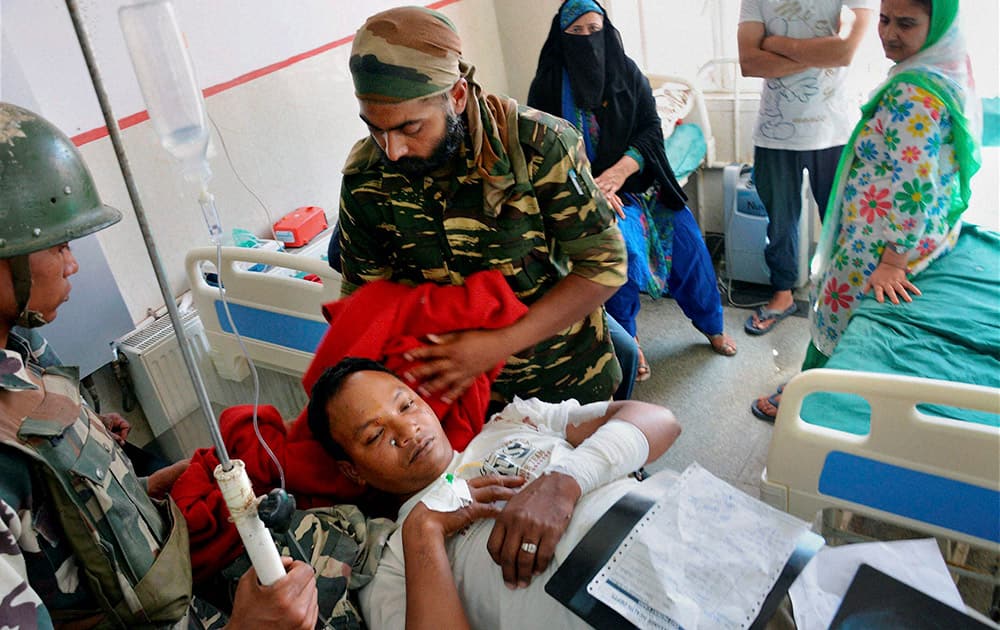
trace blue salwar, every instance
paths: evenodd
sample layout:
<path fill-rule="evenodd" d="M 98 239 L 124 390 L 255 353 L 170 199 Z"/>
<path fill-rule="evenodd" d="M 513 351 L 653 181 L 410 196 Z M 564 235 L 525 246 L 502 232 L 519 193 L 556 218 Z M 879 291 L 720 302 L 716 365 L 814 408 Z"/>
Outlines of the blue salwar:
<path fill-rule="evenodd" d="M 664 293 L 671 295 L 698 330 L 707 335 L 721 334 L 724 328 L 723 311 L 712 261 L 694 216 L 688 208 L 676 211 L 664 207 L 653 199 L 648 202 L 638 195 L 628 194 L 622 197 L 625 207 L 626 219 L 619 222 L 628 250 L 628 281 L 605 304 L 607 311 L 632 336 L 636 336 L 636 317 L 640 308 L 640 292 L 646 292 L 655 298 Z"/>

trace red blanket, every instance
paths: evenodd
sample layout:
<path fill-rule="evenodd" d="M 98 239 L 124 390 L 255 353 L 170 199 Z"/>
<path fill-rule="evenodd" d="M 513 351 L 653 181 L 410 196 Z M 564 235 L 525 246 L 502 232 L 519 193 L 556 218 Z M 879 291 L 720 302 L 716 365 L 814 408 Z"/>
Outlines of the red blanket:
<path fill-rule="evenodd" d="M 379 360 L 398 374 L 412 365 L 403 358 L 403 353 L 424 343 L 423 336 L 467 329 L 489 329 L 509 326 L 528 310 L 516 297 L 498 271 L 487 271 L 471 275 L 464 286 L 442 286 L 427 284 L 412 288 L 385 281 L 365 285 L 348 298 L 324 305 L 324 314 L 330 324 L 302 381 L 307 393 L 324 370 L 348 355 Z M 343 477 L 332 459 L 312 437 L 303 411 L 288 429 L 276 409 L 266 405 L 258 407 L 259 430 L 285 471 L 287 490 L 294 495 L 300 509 L 356 500 L 363 490 Z M 195 581 L 201 580 L 224 568 L 243 550 L 212 473 L 218 462 L 213 449 L 199 449 L 192 458 L 192 463 L 170 491 L 187 520 Z M 227 408 L 220 418 L 220 430 L 232 458 L 243 459 L 256 494 L 263 494 L 280 484 L 278 471 L 255 435 L 250 404 Z M 440 417 L 451 444 L 461 451 L 483 426 L 492 382 L 502 368 L 502 363 L 481 377 L 451 406 L 435 397 L 425 399 Z"/>

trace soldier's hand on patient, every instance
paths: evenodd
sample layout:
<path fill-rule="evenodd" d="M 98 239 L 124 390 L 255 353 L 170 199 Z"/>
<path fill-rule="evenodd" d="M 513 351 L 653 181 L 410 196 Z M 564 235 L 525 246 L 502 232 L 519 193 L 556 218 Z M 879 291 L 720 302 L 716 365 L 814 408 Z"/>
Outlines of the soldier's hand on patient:
<path fill-rule="evenodd" d="M 506 360 L 511 353 L 509 345 L 505 340 L 501 330 L 471 330 L 438 335 L 426 335 L 431 344 L 408 351 L 404 356 L 407 360 L 421 363 L 403 374 L 404 380 L 418 391 L 421 396 L 438 395 L 446 402 L 454 402 L 472 384 L 475 378 L 491 369 L 500 362 Z"/>
<path fill-rule="evenodd" d="M 548 473 L 531 482 L 509 501 L 497 518 L 488 542 L 488 550 L 494 561 L 501 566 L 505 583 L 512 588 L 523 588 L 529 585 L 534 576 L 544 571 L 553 557 L 556 545 L 563 535 L 572 516 L 575 505 L 581 494 L 579 485 L 573 478 L 562 473 Z"/>
<path fill-rule="evenodd" d="M 477 478 L 467 481 L 473 503 L 454 511 L 448 512 L 435 511 L 429 508 L 422 502 L 418 503 L 409 514 L 404 522 L 403 531 L 404 546 L 408 536 L 413 535 L 422 537 L 430 535 L 441 536 L 443 540 L 464 529 L 477 520 L 496 517 L 502 509 L 496 502 L 507 501 L 516 495 L 518 487 L 522 485 L 524 480 L 519 477 L 490 476 Z"/>
<path fill-rule="evenodd" d="M 160 499 L 165 497 L 181 474 L 187 469 L 190 463 L 190 458 L 175 463 L 155 471 L 147 477 L 147 493 L 151 498 Z"/>
<path fill-rule="evenodd" d="M 236 590 L 231 618 L 226 628 L 232 630 L 246 628 L 265 628 L 269 630 L 304 629 L 314 629 L 318 615 L 318 595 L 315 583 L 315 572 L 309 564 L 283 556 L 282 561 L 288 573 L 269 587 L 261 585 L 252 567 L 240 579 Z"/>

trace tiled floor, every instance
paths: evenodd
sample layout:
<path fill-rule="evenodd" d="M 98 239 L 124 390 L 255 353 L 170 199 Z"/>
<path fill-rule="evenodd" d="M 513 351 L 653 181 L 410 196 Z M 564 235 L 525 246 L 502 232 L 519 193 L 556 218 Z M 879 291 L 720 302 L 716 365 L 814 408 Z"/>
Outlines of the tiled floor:
<path fill-rule="evenodd" d="M 647 469 L 651 473 L 667 467 L 679 471 L 694 462 L 752 496 L 759 497 L 760 477 L 766 462 L 772 426 L 754 417 L 749 410 L 750 404 L 757 396 L 773 393 L 777 386 L 798 374 L 808 341 L 808 320 L 803 317 L 788 317 L 767 335 L 752 337 L 743 332 L 743 323 L 752 311 L 725 307 L 726 327 L 737 343 L 738 355 L 728 358 L 713 354 L 703 336 L 694 329 L 673 300 L 667 298 L 654 301 L 644 297 L 638 323 L 639 339 L 652 369 L 651 379 L 635 386 L 633 398 L 664 405 L 672 410 L 683 426 L 683 433 L 671 449 Z M 981 612 L 986 612 L 991 604 L 992 589 L 984 583 L 962 578 L 958 586 L 966 603 Z M 863 520 L 861 524 L 875 531 L 863 533 L 885 539 L 919 535 Z M 979 570 L 993 571 L 997 565 L 997 555 L 974 550 L 967 563 Z"/>
<path fill-rule="evenodd" d="M 651 379 L 635 386 L 634 399 L 665 405 L 672 410 L 683 426 L 683 432 L 677 443 L 648 470 L 652 472 L 667 467 L 681 470 L 694 461 L 709 471 L 754 496 L 758 496 L 760 473 L 764 468 L 772 426 L 755 418 L 748 409 L 756 396 L 772 393 L 776 386 L 798 373 L 808 340 L 807 319 L 800 317 L 788 317 L 766 335 L 751 337 L 744 332 L 743 323 L 752 311 L 725 307 L 726 328 L 739 346 L 735 357 L 723 357 L 712 352 L 706 340 L 690 323 L 672 299 L 651 300 L 645 297 L 638 321 L 639 339 L 652 369 Z"/>

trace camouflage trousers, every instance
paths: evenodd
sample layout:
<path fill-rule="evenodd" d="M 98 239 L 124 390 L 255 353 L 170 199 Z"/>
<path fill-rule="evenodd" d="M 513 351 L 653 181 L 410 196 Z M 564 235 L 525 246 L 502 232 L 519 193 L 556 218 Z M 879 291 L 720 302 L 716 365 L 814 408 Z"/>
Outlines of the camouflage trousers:
<path fill-rule="evenodd" d="M 341 505 L 295 512 L 287 534 L 276 534 L 275 539 L 281 555 L 305 561 L 315 568 L 319 607 L 319 618 L 315 628 L 325 630 L 358 630 L 365 627 L 356 604 L 355 592 L 369 582 L 373 576 L 388 537 L 396 527 L 392 520 L 381 518 L 366 518 L 356 506 Z M 222 628 L 229 618 L 206 601 L 195 598 L 187 627 L 192 629 L 217 630 Z M 237 582 L 251 564 L 245 553 L 222 572 L 228 583 L 230 597 L 234 594 Z M 299 547 L 291 544 L 285 536 L 293 538 Z M 299 548 L 307 557 L 300 557 Z"/>

